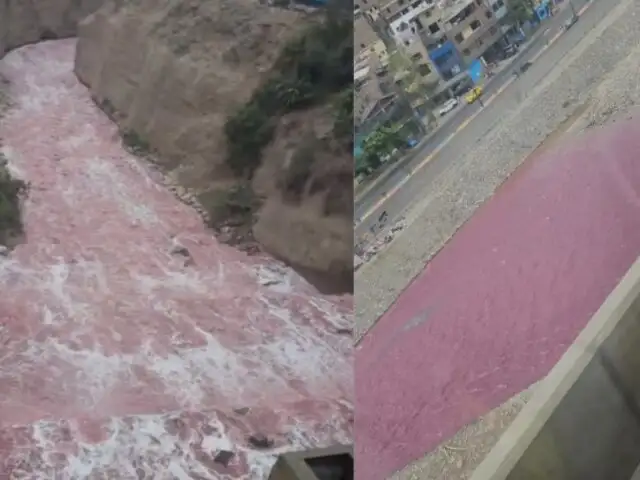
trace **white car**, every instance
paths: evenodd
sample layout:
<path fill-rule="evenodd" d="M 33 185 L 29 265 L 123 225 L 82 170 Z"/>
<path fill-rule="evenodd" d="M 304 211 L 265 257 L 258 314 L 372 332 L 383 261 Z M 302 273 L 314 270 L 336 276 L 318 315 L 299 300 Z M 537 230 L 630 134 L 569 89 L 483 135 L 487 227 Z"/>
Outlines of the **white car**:
<path fill-rule="evenodd" d="M 447 100 L 442 106 L 439 111 L 439 116 L 443 116 L 448 113 L 455 109 L 458 106 L 459 102 L 456 98 L 452 98 L 452 99 Z"/>

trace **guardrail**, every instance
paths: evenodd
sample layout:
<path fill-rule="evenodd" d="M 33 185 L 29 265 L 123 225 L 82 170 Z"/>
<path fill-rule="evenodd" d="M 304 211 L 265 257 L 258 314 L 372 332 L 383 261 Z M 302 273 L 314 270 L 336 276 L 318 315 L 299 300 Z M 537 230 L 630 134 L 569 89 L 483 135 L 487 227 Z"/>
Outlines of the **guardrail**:
<path fill-rule="evenodd" d="M 321 449 L 313 449 L 305 451 L 288 453 L 279 456 L 267 480 L 354 480 L 354 467 L 353 450 L 351 446 L 337 445 L 337 446 Z"/>
<path fill-rule="evenodd" d="M 640 464 L 640 258 L 635 263 L 551 372 L 538 386 L 532 398 L 484 461 L 473 474 L 472 480 L 629 480 Z"/>

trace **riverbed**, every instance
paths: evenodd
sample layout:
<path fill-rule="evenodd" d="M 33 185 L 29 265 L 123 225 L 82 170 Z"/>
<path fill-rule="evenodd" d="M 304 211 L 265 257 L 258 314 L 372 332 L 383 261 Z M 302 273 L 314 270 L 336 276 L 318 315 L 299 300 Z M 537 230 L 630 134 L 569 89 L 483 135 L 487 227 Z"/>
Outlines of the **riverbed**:
<path fill-rule="evenodd" d="M 194 210 L 177 200 L 163 184 L 158 173 L 123 149 L 116 127 L 91 101 L 89 92 L 73 75 L 75 39 L 29 45 L 10 53 L 0 61 L 0 74 L 7 79 L 12 106 L 0 122 L 0 142 L 13 174 L 31 184 L 24 206 L 25 241 L 0 263 L 0 463 L 4 474 L 16 479 L 155 478 L 262 479 L 279 452 L 350 441 L 352 432 L 352 365 L 350 298 L 322 296 L 291 270 L 268 257 L 252 257 L 217 242 Z M 251 436 L 266 436 L 266 448 L 251 443 Z"/>

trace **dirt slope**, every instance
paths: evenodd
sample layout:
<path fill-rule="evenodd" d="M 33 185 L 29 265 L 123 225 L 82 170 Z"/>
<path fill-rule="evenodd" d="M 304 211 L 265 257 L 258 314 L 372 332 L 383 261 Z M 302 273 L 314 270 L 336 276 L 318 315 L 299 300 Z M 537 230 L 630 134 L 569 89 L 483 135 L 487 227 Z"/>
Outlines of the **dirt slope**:
<path fill-rule="evenodd" d="M 5 0 L 0 3 L 0 56 L 12 48 L 39 41 L 75 36 L 78 22 L 103 4 L 103 0 Z"/>
<path fill-rule="evenodd" d="M 249 102 L 272 74 L 272 68 L 285 45 L 305 27 L 316 20 L 317 15 L 268 7 L 252 1 L 154 0 L 129 1 L 107 0 L 102 8 L 81 23 L 76 61 L 76 75 L 92 90 L 95 100 L 120 126 L 125 142 L 141 153 L 151 153 L 181 197 L 201 205 L 203 214 L 226 240 L 245 245 L 254 238 L 264 249 L 287 262 L 321 286 L 329 285 L 340 290 L 351 284 L 352 260 L 352 195 L 350 150 L 330 140 L 335 114 L 328 103 L 280 115 L 273 126 L 274 138 L 262 151 L 260 160 L 248 175 L 230 168 L 228 141 L 225 128 L 230 118 Z M 246 144 L 256 141 L 253 135 L 247 135 Z"/>

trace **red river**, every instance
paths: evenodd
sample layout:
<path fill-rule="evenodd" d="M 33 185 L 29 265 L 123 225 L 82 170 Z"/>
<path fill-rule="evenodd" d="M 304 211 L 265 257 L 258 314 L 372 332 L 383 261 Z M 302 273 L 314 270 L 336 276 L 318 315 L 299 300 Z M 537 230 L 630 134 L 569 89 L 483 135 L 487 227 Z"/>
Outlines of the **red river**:
<path fill-rule="evenodd" d="M 476 213 L 409 286 L 356 350 L 356 447 L 358 480 L 381 480 L 451 437 L 456 431 L 545 376 L 640 254 L 640 118 L 590 132 L 529 159 Z"/>
<path fill-rule="evenodd" d="M 27 241 L 0 262 L 0 479 L 263 479 L 279 452 L 351 441 L 353 418 L 352 340 L 340 331 L 351 326 L 351 298 L 323 297 L 291 271 L 269 258 L 249 257 L 216 241 L 193 210 L 176 200 L 151 169 L 122 149 L 116 127 L 91 103 L 89 92 L 72 75 L 75 40 L 64 40 L 28 46 L 9 53 L 0 63 L 0 74 L 8 80 L 13 106 L 0 121 L 0 142 L 12 172 L 32 185 L 24 207 Z M 272 445 L 264 450 L 248 441 L 251 435 L 265 435 Z M 174 252 L 186 248 L 192 261 Z"/>

